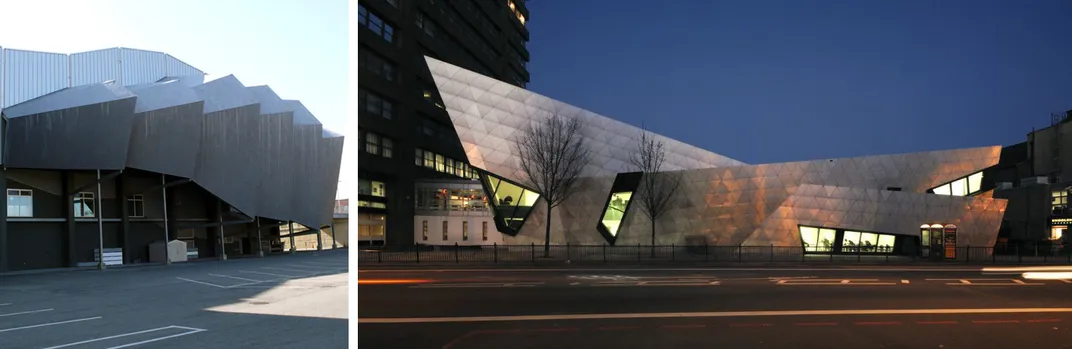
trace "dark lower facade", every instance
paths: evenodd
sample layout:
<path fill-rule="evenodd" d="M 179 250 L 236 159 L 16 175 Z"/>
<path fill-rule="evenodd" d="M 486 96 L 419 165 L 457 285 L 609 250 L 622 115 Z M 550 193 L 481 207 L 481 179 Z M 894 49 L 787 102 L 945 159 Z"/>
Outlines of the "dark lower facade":
<path fill-rule="evenodd" d="M 54 171 L 6 169 L 2 172 L 8 204 L 4 207 L 5 223 L 0 225 L 0 271 L 14 271 L 85 266 L 96 266 L 100 247 L 111 254 L 122 252 L 121 261 L 106 260 L 110 265 L 150 263 L 150 248 L 163 248 L 153 243 L 177 240 L 185 242 L 188 248 L 188 258 L 212 258 L 246 256 L 279 251 L 280 225 L 288 223 L 269 219 L 253 219 L 233 212 L 229 205 L 191 181 L 166 175 L 133 169 L 103 172 L 98 196 L 96 171 Z"/>

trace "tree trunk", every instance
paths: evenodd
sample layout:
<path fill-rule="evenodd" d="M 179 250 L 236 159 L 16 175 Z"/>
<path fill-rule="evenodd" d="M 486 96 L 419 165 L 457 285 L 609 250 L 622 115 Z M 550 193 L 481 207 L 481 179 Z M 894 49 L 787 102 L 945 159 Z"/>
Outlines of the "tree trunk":
<path fill-rule="evenodd" d="M 655 247 L 655 235 L 656 231 L 655 224 L 655 219 L 654 217 L 650 217 L 651 229 L 651 258 L 655 258 L 656 254 Z"/>
<path fill-rule="evenodd" d="M 551 228 L 550 230 L 551 217 L 551 213 L 552 207 L 548 203 L 548 211 L 546 215 L 545 235 L 544 254 L 544 258 L 549 258 L 550 242 L 550 236 Z"/>

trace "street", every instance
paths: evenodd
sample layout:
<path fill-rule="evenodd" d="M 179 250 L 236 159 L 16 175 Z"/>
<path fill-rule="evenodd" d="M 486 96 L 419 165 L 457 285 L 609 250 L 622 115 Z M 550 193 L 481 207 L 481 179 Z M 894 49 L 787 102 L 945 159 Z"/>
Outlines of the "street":
<path fill-rule="evenodd" d="M 190 263 L 177 263 L 170 266 L 149 266 L 108 269 L 104 271 L 75 271 L 41 274 L 0 276 L 0 348 L 195 348 L 345 348 L 347 335 L 347 250 L 338 250 L 266 257 Z"/>
<path fill-rule="evenodd" d="M 671 348 L 680 346 L 770 348 L 798 347 L 805 348 L 877 347 L 890 348 L 1012 348 L 1027 347 L 1060 348 L 1072 344 L 1072 279 L 1023 279 L 1021 270 L 983 271 L 978 268 L 937 269 L 933 268 L 794 268 L 606 269 L 573 269 L 403 270 L 363 270 L 359 272 L 359 344 L 375 348 L 539 348 L 558 347 L 581 348 Z"/>

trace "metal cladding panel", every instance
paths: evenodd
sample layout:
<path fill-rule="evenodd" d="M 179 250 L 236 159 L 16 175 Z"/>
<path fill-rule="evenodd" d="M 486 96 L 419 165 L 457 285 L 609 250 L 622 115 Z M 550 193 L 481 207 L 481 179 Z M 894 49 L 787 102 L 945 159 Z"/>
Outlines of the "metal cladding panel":
<path fill-rule="evenodd" d="M 296 183 L 301 177 L 296 173 L 303 173 L 305 169 L 298 168 L 291 162 L 295 157 L 293 153 L 295 149 L 292 144 L 294 138 L 293 115 L 289 112 L 262 114 L 259 128 L 260 136 L 259 143 L 260 153 L 258 157 L 263 175 L 259 176 L 261 192 L 260 211 L 262 217 L 285 221 L 289 218 L 293 206 L 292 201 L 292 192 L 279 188 L 288 188 Z"/>
<path fill-rule="evenodd" d="M 205 114 L 202 123 L 200 148 L 198 158 L 198 163 L 193 180 L 235 208 L 252 217 L 258 215 L 259 183 L 256 176 L 260 176 L 257 156 L 259 144 L 257 139 L 258 125 L 261 120 L 258 103 L 237 108 L 221 110 Z"/>
<path fill-rule="evenodd" d="M 78 53 L 69 55 L 69 63 L 71 79 L 70 86 L 77 86 L 102 83 L 113 79 L 118 84 L 123 85 L 120 72 L 120 48 L 105 49 Z"/>
<path fill-rule="evenodd" d="M 138 98 L 135 108 L 135 112 L 139 113 L 197 102 L 202 102 L 203 100 L 197 93 L 177 81 L 157 83 L 127 87 L 131 92 L 136 94 Z"/>
<path fill-rule="evenodd" d="M 294 112 L 294 123 L 297 125 L 322 125 L 319 121 L 300 101 L 292 100 L 284 100 L 283 103 L 286 109 L 286 110 Z"/>
<path fill-rule="evenodd" d="M 320 220 L 321 214 L 317 205 L 320 200 L 321 193 L 317 188 L 320 184 L 320 176 L 313 174 L 326 169 L 318 164 L 318 158 L 317 154 L 321 137 L 322 129 L 321 125 L 294 125 L 294 131 L 295 139 L 293 153 L 295 157 L 291 164 L 297 168 L 295 180 L 289 189 L 294 200 L 293 202 L 294 220 L 304 225 L 314 227 L 330 222 Z"/>
<path fill-rule="evenodd" d="M 5 111 L 5 115 L 10 118 L 14 118 L 51 111 L 72 108 L 87 105 L 97 104 L 116 100 L 134 97 L 132 92 L 121 86 L 112 83 L 102 84 L 85 85 L 71 88 L 67 88 L 9 107 Z"/>
<path fill-rule="evenodd" d="M 4 87 L 1 109 L 24 102 L 68 87 L 69 81 L 69 70 L 67 55 L 60 54 L 9 49 L 4 49 L 4 74 L 2 83 Z"/>
<path fill-rule="evenodd" d="M 219 79 L 211 81 L 193 88 L 196 93 L 205 101 L 205 108 L 204 113 L 208 114 L 213 112 L 242 107 L 259 103 L 254 94 L 247 90 L 245 86 L 236 78 L 232 74 Z"/>
<path fill-rule="evenodd" d="M 591 147 L 592 159 L 587 169 L 587 176 L 612 176 L 618 173 L 632 171 L 628 164 L 636 148 L 636 140 L 644 130 L 549 98 L 450 64 L 426 57 L 426 62 L 471 165 L 497 174 L 520 183 L 526 183 L 526 176 L 521 172 L 517 151 L 513 144 L 524 128 L 531 123 L 555 115 L 580 120 L 584 126 L 582 130 L 586 143 Z M 671 170 L 722 167 L 743 165 L 742 162 L 660 135 L 652 134 L 656 139 L 664 142 L 667 150 L 665 168 Z"/>
<path fill-rule="evenodd" d="M 172 56 L 165 54 L 164 57 L 164 63 L 166 71 L 166 76 L 191 76 L 196 75 L 205 76 L 204 72 Z"/>
<path fill-rule="evenodd" d="M 342 152 L 344 144 L 344 137 L 340 136 L 330 137 L 321 138 L 319 142 L 319 148 L 317 152 L 319 159 L 319 177 L 316 184 L 320 188 L 321 194 L 316 205 L 314 205 L 320 224 L 326 224 L 331 221 L 333 216 L 334 202 L 338 188 L 338 178 L 341 167 Z"/>
<path fill-rule="evenodd" d="M 202 101 L 135 113 L 130 134 L 130 145 L 127 160 L 128 167 L 187 178 L 195 178 L 196 169 L 202 134 L 202 123 L 204 118 Z"/>
<path fill-rule="evenodd" d="M 67 169 L 71 170 L 86 169 L 118 170 L 125 168 L 127 149 L 129 144 L 135 98 L 131 97 L 108 102 L 52 111 L 10 119 L 8 123 L 7 166 L 12 167 L 36 169 Z"/>
<path fill-rule="evenodd" d="M 122 82 L 125 86 L 152 83 L 157 81 L 169 75 L 167 71 L 167 55 L 163 53 L 159 52 L 127 48 L 120 49 L 121 61 Z"/>
<path fill-rule="evenodd" d="M 162 78 L 157 81 L 159 83 L 168 83 L 166 82 L 178 83 L 182 85 L 191 88 L 203 84 L 205 76 L 203 75 L 194 75 L 192 76 L 169 76 Z"/>

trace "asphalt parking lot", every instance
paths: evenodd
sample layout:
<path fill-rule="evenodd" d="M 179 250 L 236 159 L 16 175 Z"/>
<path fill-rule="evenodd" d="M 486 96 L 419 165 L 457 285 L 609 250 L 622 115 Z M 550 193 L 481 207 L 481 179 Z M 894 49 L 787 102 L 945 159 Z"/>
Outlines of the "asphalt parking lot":
<path fill-rule="evenodd" d="M 0 276 L 0 348 L 10 349 L 101 348 L 315 348 L 346 347 L 347 341 L 347 250 L 338 250 L 225 261 L 114 269 L 102 271 L 77 271 L 28 275 Z"/>

